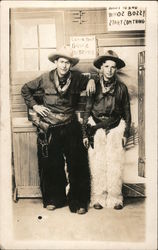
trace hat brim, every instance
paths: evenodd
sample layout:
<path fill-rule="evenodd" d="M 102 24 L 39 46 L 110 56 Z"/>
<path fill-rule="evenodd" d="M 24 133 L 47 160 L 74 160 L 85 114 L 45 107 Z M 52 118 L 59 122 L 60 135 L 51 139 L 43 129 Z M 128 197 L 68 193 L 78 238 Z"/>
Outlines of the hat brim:
<path fill-rule="evenodd" d="M 51 62 L 55 62 L 54 61 L 59 59 L 60 58 L 65 58 L 69 60 L 71 64 L 71 66 L 75 66 L 79 61 L 79 58 L 74 58 L 66 56 L 68 55 L 61 54 L 57 53 L 59 54 L 52 54 L 48 56 L 48 58 Z"/>
<path fill-rule="evenodd" d="M 100 69 L 103 63 L 107 60 L 111 60 L 117 63 L 116 64 L 117 69 L 121 69 L 121 68 L 125 67 L 125 62 L 119 58 L 118 58 L 111 56 L 98 56 L 94 61 L 93 63 L 96 68 Z"/>

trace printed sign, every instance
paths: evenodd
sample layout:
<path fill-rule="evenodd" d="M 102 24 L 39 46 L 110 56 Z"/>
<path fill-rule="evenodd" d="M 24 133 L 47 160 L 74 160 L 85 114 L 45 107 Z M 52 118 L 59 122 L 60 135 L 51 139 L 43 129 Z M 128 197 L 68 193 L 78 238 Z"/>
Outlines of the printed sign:
<path fill-rule="evenodd" d="M 96 43 L 95 36 L 76 36 L 74 37 L 70 37 L 70 46 L 72 49 L 75 57 L 77 57 L 81 59 L 94 59 L 96 56 Z"/>
<path fill-rule="evenodd" d="M 107 22 L 108 31 L 117 31 L 136 30 L 145 30 L 145 18 L 146 12 L 145 8 L 134 6 L 120 6 L 116 7 L 109 7 L 107 10 Z"/>

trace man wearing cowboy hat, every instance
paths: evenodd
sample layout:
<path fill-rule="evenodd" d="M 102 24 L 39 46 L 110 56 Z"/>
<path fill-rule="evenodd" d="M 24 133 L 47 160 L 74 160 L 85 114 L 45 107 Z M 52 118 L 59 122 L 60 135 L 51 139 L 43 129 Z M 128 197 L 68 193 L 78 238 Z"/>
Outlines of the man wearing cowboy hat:
<path fill-rule="evenodd" d="M 93 79 L 91 79 L 77 71 L 71 71 L 70 68 L 76 65 L 79 61 L 79 59 L 73 56 L 72 51 L 69 47 L 62 47 L 59 51 L 52 54 L 47 58 L 56 65 L 56 69 L 42 75 L 34 80 L 27 83 L 22 87 L 22 94 L 28 107 L 33 109 L 37 113 L 40 118 L 39 125 L 46 131 L 46 135 L 49 142 L 48 147 L 48 157 L 41 157 L 41 150 L 38 144 L 38 154 L 39 166 L 40 182 L 44 206 L 50 210 L 65 206 L 67 201 L 71 212 L 82 214 L 86 213 L 90 199 L 90 177 L 87 152 L 83 144 L 81 126 L 76 117 L 76 109 L 81 91 L 86 89 L 88 93 L 93 93 L 95 90 L 95 83 Z M 39 90 L 42 90 L 43 94 L 43 103 L 39 105 L 37 101 L 34 97 L 34 93 Z M 65 170 L 65 161 L 67 166 L 68 177 L 70 188 L 67 196 L 66 193 L 67 180 Z"/>
<path fill-rule="evenodd" d="M 130 129 L 131 117 L 129 97 L 128 90 L 125 84 L 119 81 L 116 74 L 117 70 L 123 68 L 125 65 L 124 61 L 118 57 L 114 51 L 110 50 L 103 55 L 96 58 L 93 63 L 100 71 L 100 75 L 96 82 L 96 93 L 92 96 L 88 98 L 84 115 L 83 124 L 83 142 L 85 147 L 89 148 L 89 142 L 88 135 L 93 136 L 93 145 L 89 149 L 89 161 L 92 179 L 91 188 L 91 205 L 98 209 L 105 207 L 111 207 L 115 209 L 120 209 L 123 207 L 122 186 L 122 180 L 123 158 L 124 151 L 123 148 L 126 144 Z M 90 127 L 87 134 L 87 127 L 88 120 L 92 126 Z"/>

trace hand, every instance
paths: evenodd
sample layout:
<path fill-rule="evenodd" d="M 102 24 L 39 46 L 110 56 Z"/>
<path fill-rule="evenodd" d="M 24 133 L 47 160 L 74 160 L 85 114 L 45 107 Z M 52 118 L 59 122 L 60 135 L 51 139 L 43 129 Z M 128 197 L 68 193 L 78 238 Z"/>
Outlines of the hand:
<path fill-rule="evenodd" d="M 127 142 L 127 138 L 126 137 L 122 137 L 122 144 L 123 148 L 126 146 Z"/>
<path fill-rule="evenodd" d="M 96 92 L 96 88 L 95 83 L 93 79 L 90 79 L 88 82 L 86 89 L 86 92 L 89 97 L 90 95 L 91 94 Z"/>
<path fill-rule="evenodd" d="M 88 149 L 89 147 L 89 142 L 88 138 L 84 138 L 83 141 L 84 146 Z"/>
<path fill-rule="evenodd" d="M 34 112 L 35 111 L 43 117 L 46 117 L 50 111 L 51 110 L 47 108 L 42 105 L 34 105 L 33 108 Z"/>

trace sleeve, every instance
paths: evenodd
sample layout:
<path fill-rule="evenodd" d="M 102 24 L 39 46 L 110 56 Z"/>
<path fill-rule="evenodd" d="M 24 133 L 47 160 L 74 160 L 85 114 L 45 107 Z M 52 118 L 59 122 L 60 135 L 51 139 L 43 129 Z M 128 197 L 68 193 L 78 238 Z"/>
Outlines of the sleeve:
<path fill-rule="evenodd" d="M 34 98 L 33 95 L 38 88 L 40 87 L 42 79 L 42 76 L 41 76 L 37 78 L 36 79 L 29 82 L 25 84 L 24 85 L 21 90 L 21 93 L 25 101 L 26 105 L 30 108 L 31 108 L 35 105 L 37 104 L 37 103 Z"/>
<path fill-rule="evenodd" d="M 99 80 L 99 78 L 98 74 L 94 73 L 96 74 L 91 74 L 91 73 L 87 75 L 81 74 L 80 75 L 80 81 L 79 79 L 80 83 L 80 91 L 82 91 L 86 90 L 87 85 L 90 80 L 94 80 L 95 85 Z"/>
<path fill-rule="evenodd" d="M 91 115 L 91 111 L 93 106 L 94 100 L 94 95 L 90 95 L 92 96 L 87 97 L 87 100 L 85 109 L 83 117 L 83 122 L 82 126 L 83 138 L 87 137 L 86 130 L 87 125 L 89 116 Z"/>
<path fill-rule="evenodd" d="M 81 74 L 79 75 L 80 79 L 79 81 L 80 85 L 79 83 L 80 88 L 80 92 L 86 90 L 87 85 L 89 80 L 91 79 L 88 77 L 90 76 Z"/>
<path fill-rule="evenodd" d="M 125 87 L 123 94 L 123 118 L 125 121 L 126 125 L 124 133 L 124 136 L 128 138 L 130 135 L 131 118 L 131 114 L 130 103 L 128 90 L 126 86 Z"/>

